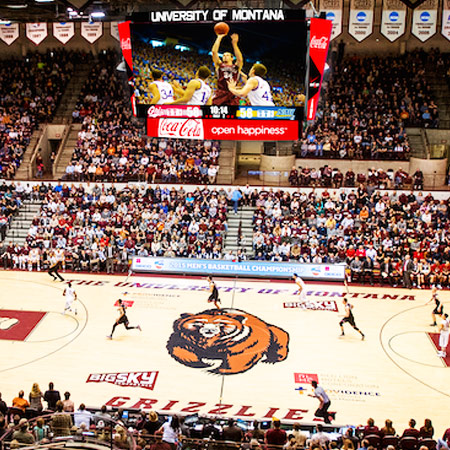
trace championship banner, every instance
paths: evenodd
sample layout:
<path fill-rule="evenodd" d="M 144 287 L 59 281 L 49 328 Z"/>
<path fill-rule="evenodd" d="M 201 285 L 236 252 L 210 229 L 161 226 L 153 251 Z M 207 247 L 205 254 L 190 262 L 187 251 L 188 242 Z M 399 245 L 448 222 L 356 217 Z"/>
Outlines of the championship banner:
<path fill-rule="evenodd" d="M 351 0 L 350 6 L 349 23 L 349 34 L 359 42 L 362 41 L 372 34 L 373 30 L 374 8 L 374 0 Z"/>
<path fill-rule="evenodd" d="M 233 140 L 257 140 L 270 141 L 299 140 L 299 128 L 298 121 L 294 120 L 279 120 L 275 121 L 259 120 L 246 121 L 239 119 L 208 119 L 170 118 L 147 118 L 147 135 L 153 137 L 160 137 L 180 139 Z"/>
<path fill-rule="evenodd" d="M 17 23 L 14 23 L 10 24 L 1 24 L 0 27 L 0 39 L 6 43 L 7 45 L 11 45 L 19 36 L 19 24 Z"/>
<path fill-rule="evenodd" d="M 42 22 L 40 23 L 26 23 L 26 34 L 27 38 L 33 42 L 34 44 L 38 45 L 47 37 L 48 33 L 47 23 Z"/>
<path fill-rule="evenodd" d="M 110 33 L 112 37 L 119 41 L 120 41 L 120 38 L 118 26 L 119 22 L 110 22 Z"/>
<path fill-rule="evenodd" d="M 406 6 L 401 0 L 384 0 L 383 5 L 381 27 L 381 34 L 390 41 L 393 42 L 405 33 L 406 19 Z"/>
<path fill-rule="evenodd" d="M 307 100 L 307 120 L 314 120 L 319 100 L 325 65 L 327 57 L 333 23 L 329 20 L 313 18 L 310 21 L 309 63 L 308 73 Z"/>
<path fill-rule="evenodd" d="M 413 11 L 413 15 L 411 33 L 421 41 L 424 42 L 433 36 L 437 31 L 437 20 L 438 0 L 427 0 L 419 6 Z"/>
<path fill-rule="evenodd" d="M 87 22 L 82 22 L 81 25 L 81 35 L 91 44 L 98 40 L 102 35 L 103 33 L 103 26 L 102 22 L 89 23 Z"/>
<path fill-rule="evenodd" d="M 73 22 L 64 22 L 56 23 L 57 22 L 53 23 L 53 36 L 63 44 L 65 45 L 70 39 L 72 39 L 75 33 L 75 29 L 74 24 Z"/>
<path fill-rule="evenodd" d="M 450 0 L 443 0 L 442 21 L 442 27 L 441 32 L 444 37 L 449 40 L 450 40 Z"/>
<path fill-rule="evenodd" d="M 331 21 L 333 25 L 332 24 L 331 40 L 332 40 L 339 36 L 342 32 L 343 21 L 342 17 L 343 5 L 343 0 L 321 0 L 320 5 L 320 11 L 326 13 L 326 19 Z"/>
<path fill-rule="evenodd" d="M 130 70 L 133 71 L 132 51 L 131 46 L 130 23 L 130 21 L 126 21 L 118 24 L 118 30 L 120 38 L 120 44 L 124 58 Z"/>

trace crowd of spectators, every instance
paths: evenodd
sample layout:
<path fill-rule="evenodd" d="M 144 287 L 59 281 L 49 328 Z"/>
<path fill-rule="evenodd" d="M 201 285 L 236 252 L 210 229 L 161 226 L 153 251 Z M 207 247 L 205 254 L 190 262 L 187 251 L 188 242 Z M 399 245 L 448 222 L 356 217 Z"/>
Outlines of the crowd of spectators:
<path fill-rule="evenodd" d="M 40 270 L 49 266 L 53 258 L 60 261 L 64 269 L 114 272 L 128 269 L 129 260 L 135 255 L 144 256 L 191 257 L 216 259 L 222 256 L 223 236 L 227 227 L 226 221 L 228 204 L 226 191 L 198 187 L 194 192 L 186 192 L 183 188 L 177 189 L 157 186 L 153 188 L 129 187 L 118 190 L 114 187 L 108 188 L 102 185 L 96 185 L 88 191 L 83 185 L 71 186 L 59 184 L 53 187 L 42 184 L 23 195 L 39 199 L 43 202 L 40 212 L 33 220 L 25 246 L 18 246 L 11 243 L 4 243 L 0 251 L 4 268 L 35 269 Z"/>
<path fill-rule="evenodd" d="M 137 121 L 133 119 L 127 96 L 115 68 L 117 64 L 116 55 L 112 52 L 107 52 L 99 56 L 99 61 L 93 69 L 83 89 L 77 106 L 73 114 L 73 121 L 82 123 L 82 128 L 78 135 L 78 141 L 71 161 L 65 171 L 64 180 L 87 181 L 109 181 L 118 182 L 131 180 L 150 182 L 206 184 L 213 184 L 216 179 L 220 146 L 218 142 L 147 138 L 144 130 Z"/>
<path fill-rule="evenodd" d="M 12 178 L 20 164 L 34 129 L 38 124 L 50 121 L 53 116 L 76 63 L 87 58 L 87 54 L 59 49 L 44 53 L 32 52 L 21 58 L 0 60 L 0 178 Z"/>
<path fill-rule="evenodd" d="M 358 159 L 408 159 L 410 151 L 405 127 L 422 127 L 437 128 L 439 123 L 438 109 L 433 99 L 432 90 L 426 79 L 426 67 L 428 63 L 436 64 L 436 52 L 415 51 L 404 55 L 367 57 L 354 56 L 343 59 L 333 70 L 333 74 L 324 93 L 323 108 L 319 108 L 317 118 L 305 133 L 305 138 L 299 142 L 301 157 L 324 157 Z"/>

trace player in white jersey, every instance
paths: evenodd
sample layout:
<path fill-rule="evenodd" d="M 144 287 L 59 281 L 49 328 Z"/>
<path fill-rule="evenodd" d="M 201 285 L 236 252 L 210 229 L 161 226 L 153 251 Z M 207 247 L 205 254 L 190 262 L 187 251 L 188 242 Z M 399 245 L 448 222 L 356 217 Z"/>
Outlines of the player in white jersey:
<path fill-rule="evenodd" d="M 77 300 L 77 295 L 75 291 L 72 287 L 72 285 L 69 281 L 68 285 L 64 291 L 63 294 L 65 296 L 66 300 L 65 306 L 63 314 L 65 314 L 67 310 L 68 311 L 76 313 L 74 314 L 76 315 L 77 313 L 77 309 L 75 305 L 74 310 L 73 312 L 72 307 L 72 303 Z"/>
<path fill-rule="evenodd" d="M 176 100 L 169 103 L 172 104 L 199 105 L 208 105 L 212 104 L 212 91 L 210 86 L 206 84 L 206 79 L 212 74 L 207 66 L 201 66 L 197 71 L 194 78 L 187 85 L 186 90 L 184 90 L 174 82 L 174 86 L 177 87 L 176 92 L 180 97 Z"/>
<path fill-rule="evenodd" d="M 249 73 L 249 75 L 245 85 L 241 89 L 237 88 L 235 80 L 229 80 L 228 83 L 229 90 L 235 95 L 248 98 L 252 106 L 274 106 L 270 86 L 268 82 L 262 78 L 267 72 L 267 68 L 262 64 L 258 63 L 253 65 Z"/>
<path fill-rule="evenodd" d="M 174 90 L 170 83 L 162 79 L 164 73 L 160 70 L 154 69 L 152 73 L 153 82 L 149 85 L 150 92 L 152 96 L 151 105 L 169 103 L 173 101 L 174 94 Z"/>
<path fill-rule="evenodd" d="M 295 282 L 299 288 L 295 295 L 300 295 L 300 300 L 305 301 L 307 300 L 306 295 L 306 286 L 304 282 L 298 275 L 294 273 L 292 277 Z"/>
<path fill-rule="evenodd" d="M 449 328 L 450 322 L 448 318 L 448 314 L 443 313 L 445 314 L 440 315 L 442 320 L 439 326 L 440 337 L 439 338 L 439 345 L 442 351 L 438 352 L 438 356 L 441 357 L 445 358 L 447 356 L 446 349 L 448 345 L 449 339 Z"/>

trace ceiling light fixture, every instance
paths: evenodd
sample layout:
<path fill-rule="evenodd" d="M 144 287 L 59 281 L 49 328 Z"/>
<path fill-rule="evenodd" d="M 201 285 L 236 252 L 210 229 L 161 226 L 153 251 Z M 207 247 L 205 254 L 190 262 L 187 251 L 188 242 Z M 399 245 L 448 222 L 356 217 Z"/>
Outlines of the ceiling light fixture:
<path fill-rule="evenodd" d="M 97 19 L 103 18 L 105 17 L 105 13 L 102 11 L 95 11 L 90 14 L 90 15 L 92 18 Z"/>

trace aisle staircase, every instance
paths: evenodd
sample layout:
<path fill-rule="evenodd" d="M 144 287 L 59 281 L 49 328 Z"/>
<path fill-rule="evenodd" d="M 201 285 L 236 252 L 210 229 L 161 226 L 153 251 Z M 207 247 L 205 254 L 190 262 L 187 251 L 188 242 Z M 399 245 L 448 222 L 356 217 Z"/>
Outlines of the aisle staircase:
<path fill-rule="evenodd" d="M 427 78 L 428 82 L 431 86 L 436 105 L 437 105 L 439 114 L 439 129 L 450 129 L 450 90 L 445 78 L 443 71 L 436 70 L 436 67 L 427 67 Z"/>
<path fill-rule="evenodd" d="M 406 128 L 405 130 L 407 135 L 409 144 L 411 151 L 411 156 L 419 158 L 426 159 L 427 157 L 427 150 L 425 137 L 423 129 L 419 128 Z"/>
<path fill-rule="evenodd" d="M 256 207 L 244 206 L 239 209 L 236 215 L 232 209 L 228 214 L 227 224 L 228 222 L 228 229 L 225 241 L 224 250 L 225 255 L 231 250 L 234 254 L 240 249 L 244 250 L 248 257 L 253 256 L 252 239 L 253 241 L 253 215 Z"/>
<path fill-rule="evenodd" d="M 54 173 L 54 178 L 58 180 L 62 177 L 65 173 L 66 168 L 70 161 L 71 161 L 74 149 L 76 146 L 78 138 L 78 134 L 81 129 L 82 125 L 80 124 L 72 124 L 67 139 L 63 148 L 60 155 L 59 155 Z"/>
<path fill-rule="evenodd" d="M 17 180 L 25 180 L 29 179 L 29 168 L 34 152 L 34 150 L 41 137 L 44 127 L 44 125 L 39 125 L 33 132 L 29 143 L 25 151 L 21 164 L 15 174 L 14 179 Z"/>
<path fill-rule="evenodd" d="M 221 141 L 221 148 L 219 158 L 219 170 L 217 176 L 216 184 L 233 184 L 235 177 L 235 166 L 236 144 L 234 141 Z"/>
<path fill-rule="evenodd" d="M 7 243 L 12 242 L 15 244 L 22 245 L 26 242 L 26 238 L 34 218 L 39 215 L 39 213 L 42 203 L 41 201 L 24 200 L 17 215 L 12 220 L 4 241 Z"/>

